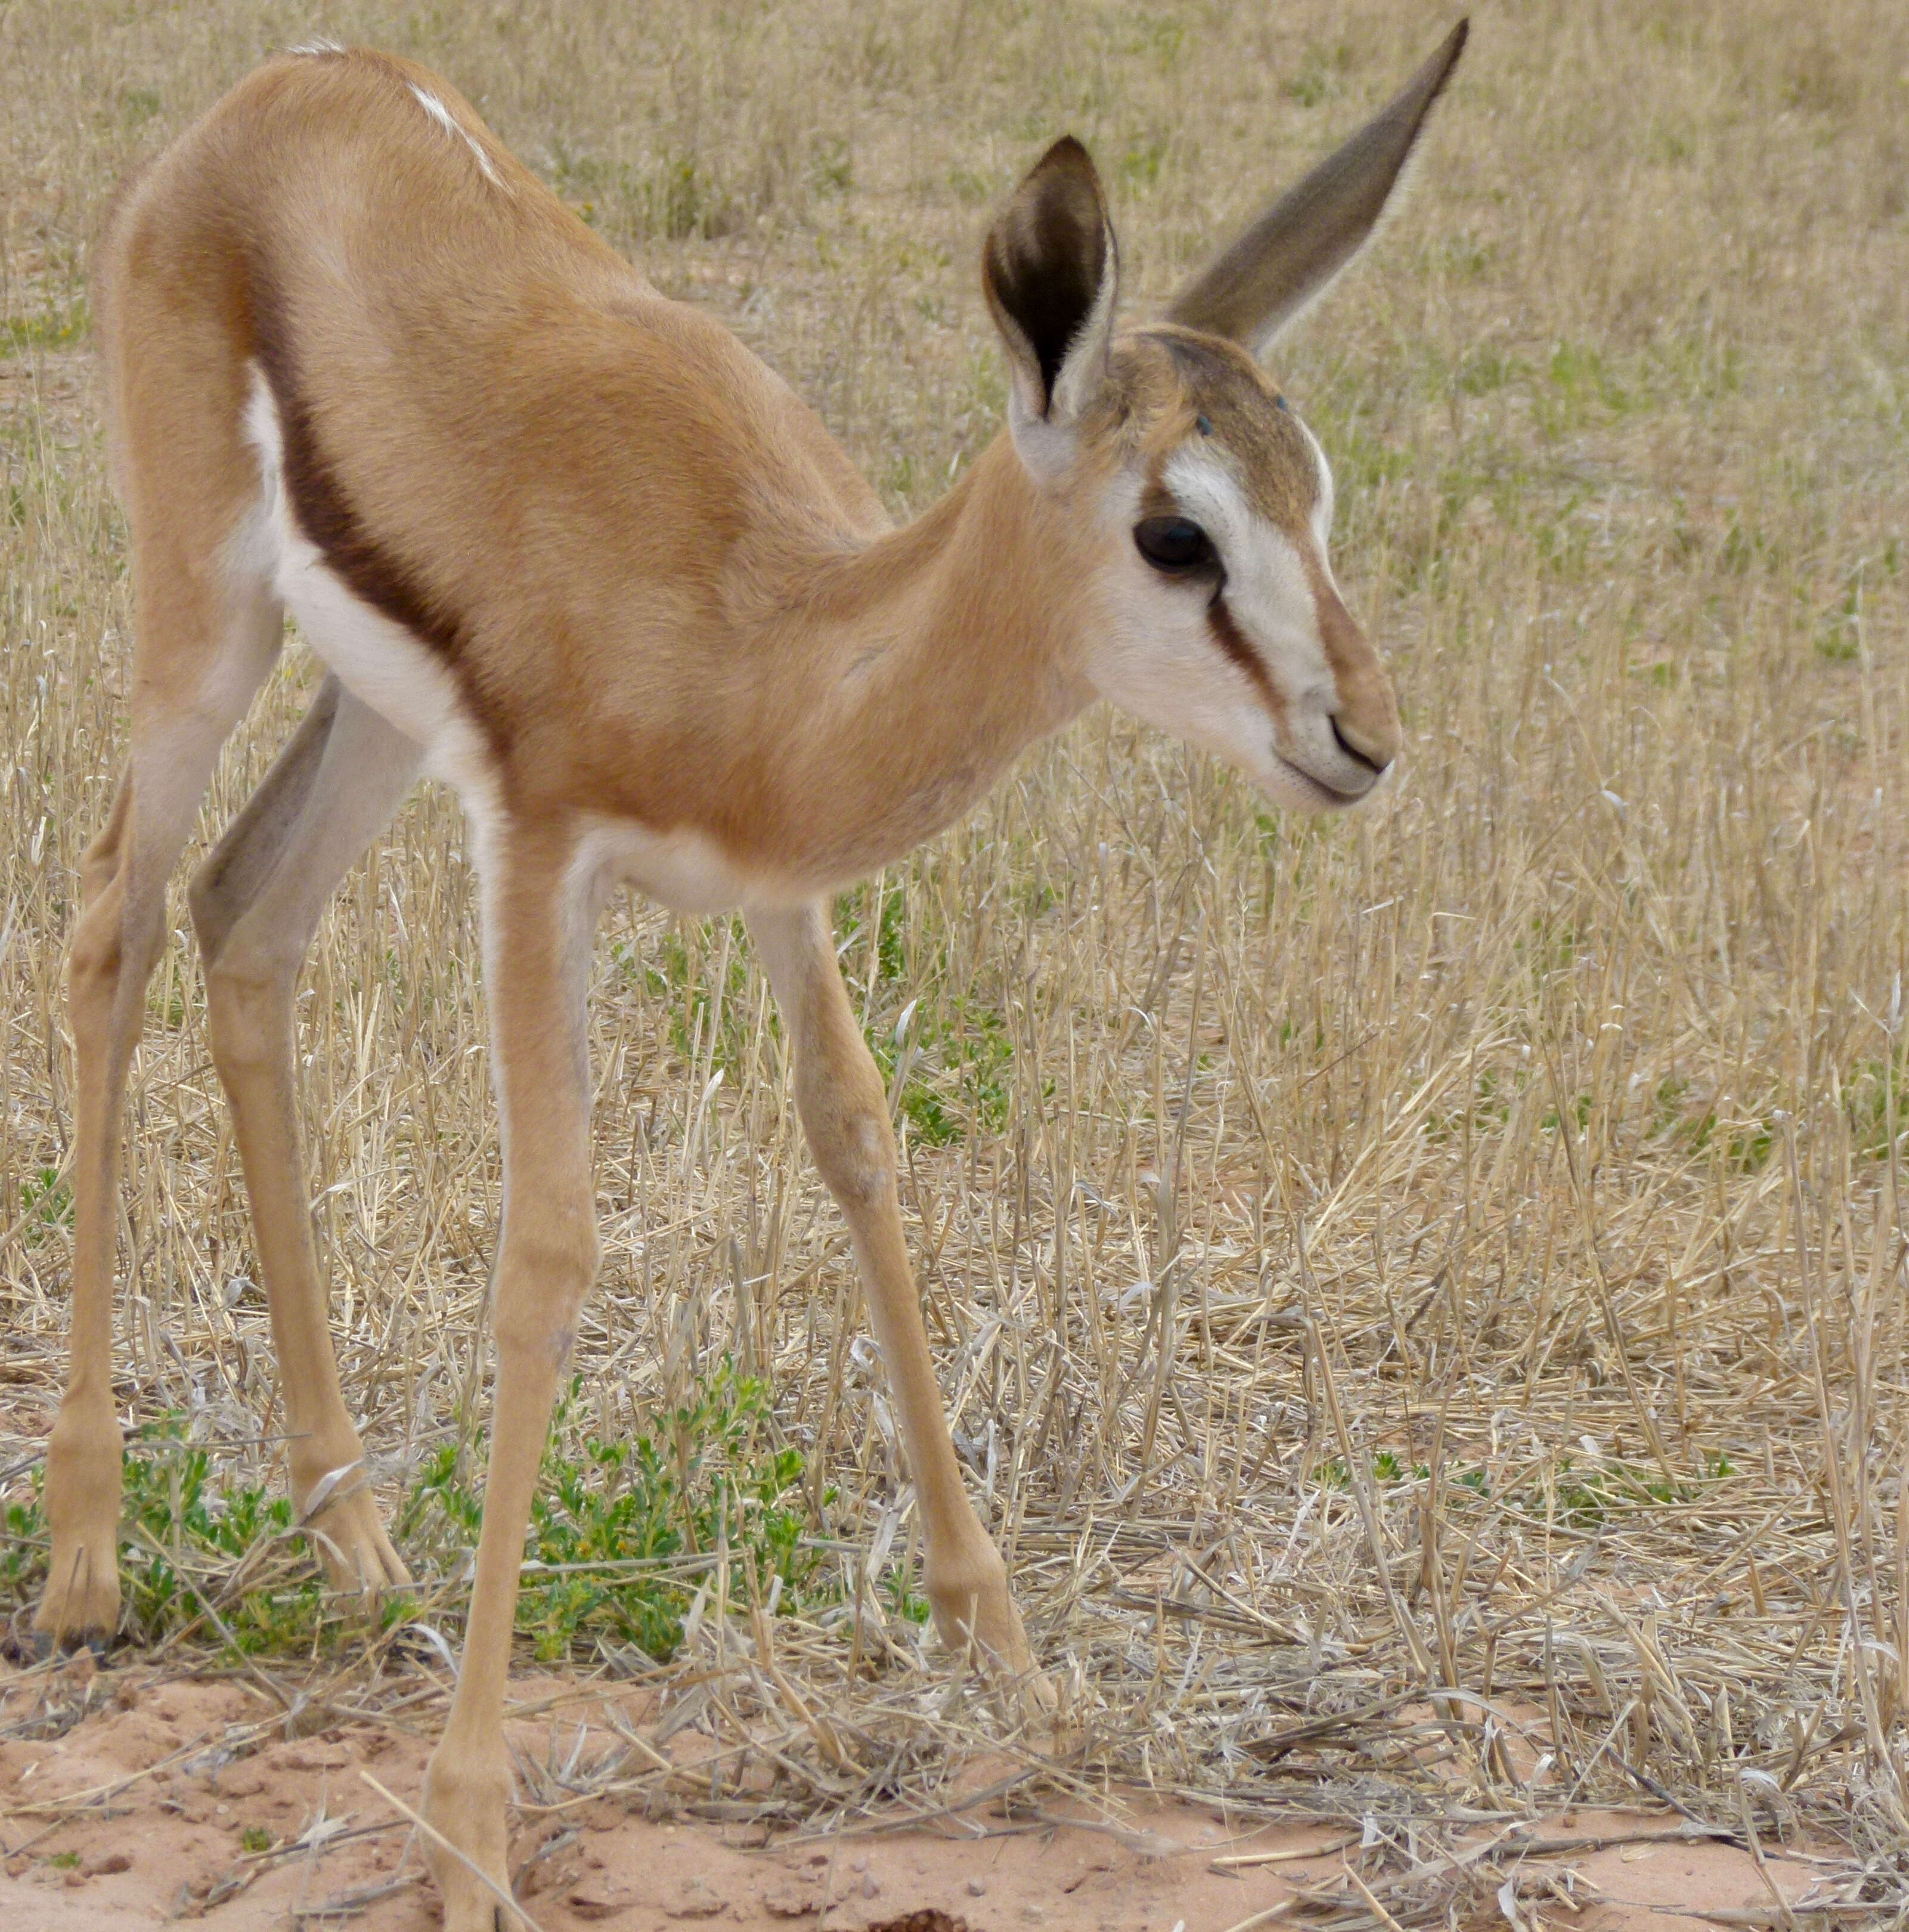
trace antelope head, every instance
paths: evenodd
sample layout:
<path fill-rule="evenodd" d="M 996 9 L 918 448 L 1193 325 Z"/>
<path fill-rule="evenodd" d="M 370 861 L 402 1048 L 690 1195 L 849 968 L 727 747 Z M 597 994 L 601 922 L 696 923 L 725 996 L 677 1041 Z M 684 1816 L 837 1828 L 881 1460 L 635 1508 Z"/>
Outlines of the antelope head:
<path fill-rule="evenodd" d="M 1463 21 L 1383 112 L 1278 200 L 1175 298 L 1162 324 L 1116 331 L 1117 254 L 1099 181 L 1085 149 L 1069 136 L 1050 148 L 1002 209 L 984 249 L 984 288 L 1011 364 L 1009 428 L 1022 464 L 1074 530 L 1088 532 L 1086 676 L 1094 688 L 1131 713 L 1224 756 L 1280 803 L 1305 811 L 1345 808 L 1369 794 L 1399 752 L 1401 731 L 1390 677 L 1338 590 L 1329 557 L 1335 490 L 1324 451 L 1257 359 L 1350 260 L 1371 234 L 1467 38 Z"/>

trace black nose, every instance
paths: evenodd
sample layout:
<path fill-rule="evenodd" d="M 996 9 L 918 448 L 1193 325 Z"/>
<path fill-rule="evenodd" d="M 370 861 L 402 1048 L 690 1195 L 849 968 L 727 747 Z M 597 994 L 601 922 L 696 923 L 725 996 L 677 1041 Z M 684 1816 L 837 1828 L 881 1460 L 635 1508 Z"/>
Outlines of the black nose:
<path fill-rule="evenodd" d="M 1338 717 L 1333 715 L 1329 719 L 1334 739 L 1340 750 L 1350 758 L 1377 775 L 1382 775 L 1387 765 L 1374 759 L 1351 742 L 1341 728 Z"/>

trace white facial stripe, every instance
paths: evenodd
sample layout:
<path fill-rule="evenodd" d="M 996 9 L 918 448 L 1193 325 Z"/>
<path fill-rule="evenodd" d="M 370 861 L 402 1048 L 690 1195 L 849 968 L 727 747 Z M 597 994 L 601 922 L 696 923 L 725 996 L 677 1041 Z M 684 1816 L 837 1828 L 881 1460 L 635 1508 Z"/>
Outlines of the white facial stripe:
<path fill-rule="evenodd" d="M 1144 479 L 1133 469 L 1108 491 L 1104 506 L 1120 541 L 1092 647 L 1089 673 L 1096 688 L 1125 711 L 1227 758 L 1280 803 L 1308 812 L 1344 806 L 1370 788 L 1371 771 L 1344 753 L 1332 733 L 1339 694 L 1321 639 L 1314 592 L 1313 532 L 1289 537 L 1254 512 L 1239 482 L 1218 454 L 1190 442 L 1170 458 L 1161 478 L 1181 509 L 1208 532 L 1225 569 L 1225 610 L 1266 676 L 1263 680 L 1240 664 L 1215 634 L 1209 586 L 1175 581 L 1144 562 L 1131 533 L 1142 499 Z"/>
<path fill-rule="evenodd" d="M 1314 458 L 1317 471 L 1317 493 L 1310 520 L 1319 544 L 1321 562 L 1325 564 L 1335 506 L 1335 492 L 1333 477 L 1323 447 L 1304 422 L 1295 416 Z"/>
<path fill-rule="evenodd" d="M 1276 688 L 1287 700 L 1305 703 L 1320 692 L 1331 692 L 1334 682 L 1321 641 L 1312 590 L 1304 561 L 1290 538 L 1254 511 L 1234 478 L 1221 464 L 1188 444 L 1165 466 L 1162 478 L 1188 516 L 1206 529 L 1227 572 L 1227 602 L 1237 625 L 1262 658 Z"/>
<path fill-rule="evenodd" d="M 484 177 L 493 184 L 501 186 L 502 182 L 480 143 L 454 117 L 443 101 L 433 94 L 414 83 L 407 83 L 410 92 L 427 114 L 446 131 L 465 142 L 475 158 Z"/>
<path fill-rule="evenodd" d="M 1345 806 L 1371 789 L 1374 768 L 1347 747 L 1335 728 L 1342 699 L 1322 634 L 1318 597 L 1332 582 L 1323 554 L 1333 508 L 1333 482 L 1322 452 L 1308 433 L 1317 484 L 1306 525 L 1284 531 L 1255 508 L 1222 445 L 1189 440 L 1170 456 L 1159 477 L 1179 510 L 1206 530 L 1224 568 L 1224 610 L 1238 638 L 1216 634 L 1212 578 L 1190 584 L 1149 568 L 1134 544 L 1131 526 L 1143 497 L 1145 480 L 1135 465 L 1107 493 L 1103 507 L 1122 539 L 1089 664 L 1095 687 L 1127 712 L 1224 757 L 1280 803 L 1308 812 Z M 1239 662 L 1242 646 L 1257 663 Z"/>

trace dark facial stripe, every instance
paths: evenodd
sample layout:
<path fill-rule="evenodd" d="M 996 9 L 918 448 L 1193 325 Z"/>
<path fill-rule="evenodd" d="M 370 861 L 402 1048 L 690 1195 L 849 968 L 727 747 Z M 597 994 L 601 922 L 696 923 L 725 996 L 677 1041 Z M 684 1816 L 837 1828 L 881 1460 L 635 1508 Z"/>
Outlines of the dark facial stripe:
<path fill-rule="evenodd" d="M 273 292 L 254 284 L 253 345 L 279 415 L 284 482 L 298 526 L 331 568 L 361 599 L 415 638 L 452 671 L 463 699 L 495 750 L 503 748 L 501 724 L 467 672 L 465 626 L 459 614 L 439 599 L 379 542 L 366 526 L 319 442 L 312 410 L 298 384 L 280 308 Z"/>
<path fill-rule="evenodd" d="M 1253 681 L 1270 711 L 1279 716 L 1284 711 L 1264 663 L 1239 628 L 1225 599 L 1226 578 L 1224 568 L 1216 560 L 1210 571 L 1215 586 L 1207 607 L 1208 621 L 1214 640 L 1226 656 Z M 1140 509 L 1142 519 L 1183 517 L 1186 512 L 1169 488 L 1157 477 L 1152 478 L 1143 492 Z"/>
<path fill-rule="evenodd" d="M 1254 681 L 1269 710 L 1276 716 L 1284 712 L 1265 664 L 1239 628 L 1227 604 L 1223 591 L 1215 595 L 1208 608 L 1209 624 L 1216 642 L 1228 658 Z"/>

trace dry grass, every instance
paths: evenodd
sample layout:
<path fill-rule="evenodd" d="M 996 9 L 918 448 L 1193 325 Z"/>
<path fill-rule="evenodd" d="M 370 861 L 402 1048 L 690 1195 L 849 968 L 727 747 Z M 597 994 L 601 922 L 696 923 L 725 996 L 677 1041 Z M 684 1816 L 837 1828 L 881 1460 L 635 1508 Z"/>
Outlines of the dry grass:
<path fill-rule="evenodd" d="M 1402 686 L 1411 750 L 1382 802 L 1350 820 L 1307 824 L 1266 814 L 1230 776 L 1104 712 L 1032 760 L 987 808 L 845 908 L 844 959 L 872 1034 L 905 1061 L 904 1191 L 932 1324 L 975 1489 L 1013 1553 L 1038 1646 L 1067 1684 L 1086 1743 L 1070 1772 L 1371 1819 L 1400 1846 L 1450 1821 L 1657 1792 L 1731 1827 L 1824 1833 L 1846 1845 L 1881 1910 L 1909 1875 L 1909 1407 L 1898 1201 L 1909 728 L 1909 14 L 1885 1 L 1485 6 L 1413 196 L 1367 262 L 1286 348 L 1281 376 L 1334 454 L 1342 506 L 1338 550 L 1356 609 L 1387 642 Z M 1071 128 L 1089 140 L 1122 225 L 1131 306 L 1156 299 L 1265 193 L 1387 92 L 1444 16 L 1357 0 L 1278 10 L 922 0 L 416 11 L 337 5 L 314 16 L 259 0 L 181 9 L 17 0 L 0 10 L 0 1376 L 14 1384 L 16 1488 L 55 1390 L 68 1261 L 57 1177 L 70 1084 L 58 996 L 82 843 L 99 823 L 124 741 L 127 587 L 88 393 L 83 305 L 88 239 L 121 170 L 262 54 L 319 28 L 415 53 L 463 86 L 494 127 L 671 291 L 710 304 L 818 404 L 900 511 L 929 502 L 995 431 L 1002 396 L 972 268 L 982 211 L 1039 143 Z M 993 1722 L 860 1582 L 864 1549 L 910 1547 L 914 1519 L 838 1223 L 799 1153 L 784 1048 L 739 932 L 622 906 L 602 936 L 594 1007 L 603 1282 L 588 1312 L 581 1420 L 599 1435 L 631 1426 L 733 1348 L 763 1368 L 787 1436 L 836 1490 L 815 1523 L 847 1603 L 834 1623 L 724 1617 L 715 1600 L 690 1648 L 725 1750 L 787 1730 L 773 1801 L 789 1813 L 936 1802 L 951 1748 Z M 323 931 L 305 1000 L 307 1129 L 349 1396 L 394 1490 L 486 1373 L 478 1316 L 499 1192 L 469 879 L 457 814 L 427 795 L 353 878 Z M 195 964 L 187 944 L 156 976 L 134 1084 L 121 1366 L 130 1406 L 175 1408 L 254 1472 L 268 1461 L 274 1378 Z M 209 832 L 263 769 L 313 682 L 296 652 L 219 776 Z M 1458 1880 L 1413 1865 L 1379 1895 L 1406 1918 L 1436 1914 Z M 772 1640 L 802 1694 L 785 1700 L 746 1654 Z"/>

